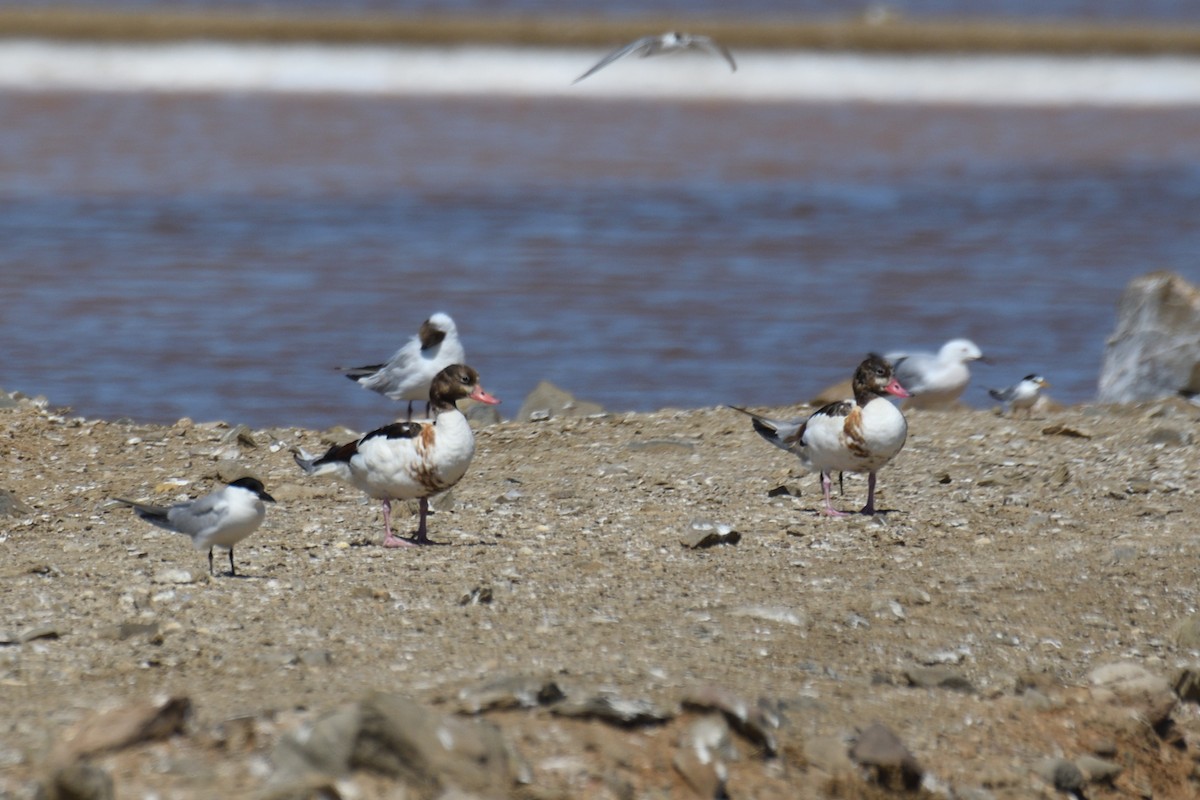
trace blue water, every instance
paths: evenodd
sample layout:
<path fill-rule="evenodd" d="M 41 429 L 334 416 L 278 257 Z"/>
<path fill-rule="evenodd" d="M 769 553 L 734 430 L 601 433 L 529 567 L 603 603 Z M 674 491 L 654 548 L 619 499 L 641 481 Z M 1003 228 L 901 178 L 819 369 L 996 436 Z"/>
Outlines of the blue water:
<path fill-rule="evenodd" d="M 182 416 L 266 425 L 376 426 L 396 409 L 331 370 L 385 358 L 436 309 L 456 317 L 471 361 L 511 415 L 538 380 L 547 379 L 613 410 L 795 402 L 847 376 L 866 351 L 936 346 L 955 336 L 971 336 L 996 363 L 977 367 L 968 402 L 987 405 L 985 389 L 1040 371 L 1065 403 L 1090 400 L 1120 290 L 1139 273 L 1166 268 L 1200 281 L 1200 110 L 1043 109 L 407 98 L 251 95 L 17 94 L 0 95 L 0 117 L 14 122 L 0 132 L 0 352 L 0 386 L 47 397 L 84 415 L 170 422 Z"/>

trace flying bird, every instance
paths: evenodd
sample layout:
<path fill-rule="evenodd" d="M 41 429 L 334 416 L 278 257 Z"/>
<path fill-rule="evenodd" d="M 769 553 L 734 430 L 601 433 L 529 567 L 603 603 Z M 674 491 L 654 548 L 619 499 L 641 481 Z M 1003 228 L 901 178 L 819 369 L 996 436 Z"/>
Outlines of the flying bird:
<path fill-rule="evenodd" d="M 932 408 L 950 406 L 961 396 L 970 379 L 970 371 L 967 364 L 974 360 L 988 361 L 978 347 L 969 339 L 955 339 L 944 344 L 936 355 L 931 353 L 891 353 L 884 357 L 892 363 L 896 377 L 911 396 L 905 406 L 914 408 Z"/>
<path fill-rule="evenodd" d="M 501 402 L 482 389 L 478 373 L 469 366 L 457 364 L 445 368 L 433 379 L 430 395 L 433 420 L 398 422 L 377 429 L 354 441 L 332 447 L 322 456 L 315 459 L 302 451 L 294 455 L 295 461 L 306 474 L 317 476 L 330 474 L 382 502 L 385 532 L 384 547 L 431 544 L 427 534 L 428 497 L 453 487 L 465 474 L 474 454 L 474 437 L 466 418 L 456 406 L 458 400 L 466 398 L 493 405 Z M 418 528 L 412 539 L 397 537 L 391 527 L 391 501 L 419 499 L 420 518 Z"/>
<path fill-rule="evenodd" d="M 824 501 L 824 515 L 845 516 L 844 512 L 833 509 L 831 499 L 831 472 L 868 472 L 868 499 L 860 513 L 875 514 L 874 495 L 877 472 L 902 450 L 907 437 L 907 424 L 902 413 L 886 396 L 907 397 L 908 393 L 893 374 L 892 365 L 880 355 L 870 354 L 857 368 L 852 382 L 854 398 L 828 404 L 804 419 L 785 421 L 770 419 L 735 406 L 730 407 L 751 417 L 755 431 L 770 443 L 797 456 L 805 470 L 820 472 Z"/>
<path fill-rule="evenodd" d="M 574 85 L 619 59 L 626 56 L 635 54 L 642 58 L 667 53 L 691 49 L 704 51 L 723 58 L 730 67 L 731 71 L 736 71 L 737 65 L 729 50 L 708 36 L 673 31 L 657 35 L 644 36 L 612 51 L 572 82 Z"/>
<path fill-rule="evenodd" d="M 158 527 L 189 536 L 197 550 L 208 549 L 209 575 L 214 575 L 213 548 L 219 546 L 229 549 L 230 576 L 236 575 L 233 547 L 258 529 L 265 517 L 265 502 L 275 502 L 258 479 L 244 476 L 209 494 L 194 500 L 165 507 L 118 498 L 114 500 L 132 508 L 140 518 Z"/>
<path fill-rule="evenodd" d="M 1050 386 L 1049 382 L 1041 376 L 1036 374 L 1030 374 L 1014 385 L 1000 389 L 993 388 L 988 390 L 990 397 L 1008 406 L 1009 412 L 1014 414 L 1017 409 L 1025 409 L 1027 416 L 1032 415 L 1032 408 L 1036 403 L 1042 389 Z"/>
<path fill-rule="evenodd" d="M 412 419 L 412 401 L 430 401 L 430 389 L 433 378 L 442 370 L 450 365 L 465 362 L 465 353 L 454 322 L 448 314 L 438 312 L 429 317 L 421 326 L 417 334 L 410 338 L 386 363 L 338 369 L 361 386 L 397 401 L 408 401 L 408 418 Z"/>

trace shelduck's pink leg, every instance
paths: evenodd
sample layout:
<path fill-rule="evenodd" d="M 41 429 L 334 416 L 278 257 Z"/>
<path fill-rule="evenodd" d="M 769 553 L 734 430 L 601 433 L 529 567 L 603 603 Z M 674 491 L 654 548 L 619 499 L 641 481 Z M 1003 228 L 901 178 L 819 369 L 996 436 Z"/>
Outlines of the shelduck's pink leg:
<path fill-rule="evenodd" d="M 836 517 L 847 516 L 844 512 L 839 511 L 833 508 L 831 498 L 831 489 L 832 481 L 829 472 L 821 472 L 821 478 L 824 500 L 824 504 L 823 514 Z"/>

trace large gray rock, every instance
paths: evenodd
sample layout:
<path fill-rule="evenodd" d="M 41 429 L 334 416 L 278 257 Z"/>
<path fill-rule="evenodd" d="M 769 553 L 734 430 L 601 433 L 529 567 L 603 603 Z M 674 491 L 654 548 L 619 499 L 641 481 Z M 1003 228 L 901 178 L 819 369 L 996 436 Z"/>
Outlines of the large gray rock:
<path fill-rule="evenodd" d="M 447 716 L 400 696 L 375 691 L 358 703 L 347 705 L 319 718 L 315 724 L 281 740 L 273 755 L 276 771 L 271 783 L 278 790 L 312 785 L 313 780 L 320 777 L 336 779 L 358 768 L 392 778 L 421 800 L 456 792 L 478 798 L 505 798 L 523 777 L 524 768 L 498 729 L 486 722 Z"/>
<path fill-rule="evenodd" d="M 570 393 L 546 381 L 541 381 L 526 398 L 517 415 L 516 422 L 534 422 L 563 417 L 584 417 L 603 413 L 603 407 L 596 403 L 577 399 Z"/>
<path fill-rule="evenodd" d="M 914 790 L 920 786 L 924 772 L 917 760 L 895 733 L 881 723 L 875 722 L 860 733 L 849 752 L 851 759 L 872 773 L 874 781 L 883 787 L 895 790 Z"/>
<path fill-rule="evenodd" d="M 1117 328 L 1107 341 L 1099 382 L 1099 401 L 1106 403 L 1134 402 L 1175 395 L 1181 390 L 1200 391 L 1200 327 L 1200 289 L 1174 273 L 1159 271 L 1134 279 L 1126 288 L 1119 302 Z"/>

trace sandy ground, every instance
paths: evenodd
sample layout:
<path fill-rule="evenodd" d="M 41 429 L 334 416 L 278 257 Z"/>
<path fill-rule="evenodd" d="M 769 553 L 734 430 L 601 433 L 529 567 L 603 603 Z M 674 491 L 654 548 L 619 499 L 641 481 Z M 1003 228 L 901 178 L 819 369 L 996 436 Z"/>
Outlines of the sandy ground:
<path fill-rule="evenodd" d="M 729 797 L 891 797 L 845 755 L 858 733 L 877 721 L 887 726 L 919 761 L 925 783 L 910 796 L 985 798 L 1053 797 L 1069 785 L 1060 765 L 1100 761 L 1116 768 L 1078 788 L 1084 798 L 1185 798 L 1200 794 L 1200 710 L 1187 690 L 1130 694 L 1101 687 L 1095 670 L 1123 662 L 1180 687 L 1200 665 L 1193 629 L 1200 565 L 1196 435 L 1200 409 L 1179 400 L 1125 407 L 1080 407 L 1010 419 L 989 411 L 911 412 L 909 445 L 881 475 L 878 517 L 820 517 L 818 481 L 753 434 L 746 418 L 722 408 L 491 425 L 479 429 L 474 466 L 429 523 L 435 547 L 384 550 L 380 510 L 349 487 L 304 477 L 292 462 L 291 447 L 317 451 L 349 433 L 282 429 L 256 431 L 185 421 L 166 427 L 87 420 L 23 398 L 0 407 L 0 585 L 4 610 L 0 625 L 0 797 L 31 798 L 74 729 L 99 712 L 170 696 L 188 698 L 192 711 L 182 733 L 97 754 L 91 761 L 112 775 L 119 797 L 239 797 L 268 792 L 277 742 L 321 714 L 376 690 L 402 695 L 448 715 L 464 709 L 460 693 L 501 677 L 551 679 L 572 696 L 604 692 L 665 710 L 662 722 L 626 725 L 559 715 L 552 704 L 480 715 L 499 728 L 525 765 L 524 782 L 496 788 L 496 796 L 621 798 L 715 796 L 676 762 L 705 710 L 680 705 L 695 692 L 718 688 L 771 711 L 778 754 L 735 731 L 722 754 Z M 166 502 L 198 495 L 244 472 L 259 476 L 277 499 L 262 529 L 235 550 L 239 576 L 208 574 L 205 554 L 108 501 L 116 495 Z M 342 797 L 423 797 L 362 770 L 336 782 Z M 738 542 L 696 549 L 681 544 L 697 521 L 740 533 Z M 865 500 L 864 479 L 848 475 L 841 507 L 855 509 Z"/>

